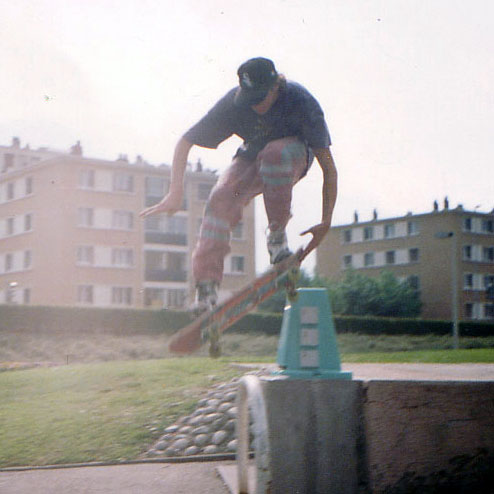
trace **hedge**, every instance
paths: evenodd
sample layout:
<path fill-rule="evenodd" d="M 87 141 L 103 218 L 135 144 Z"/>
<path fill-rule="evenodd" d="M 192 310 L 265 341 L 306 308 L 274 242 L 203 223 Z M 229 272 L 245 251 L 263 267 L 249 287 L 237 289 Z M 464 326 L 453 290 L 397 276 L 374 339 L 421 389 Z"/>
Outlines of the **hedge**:
<path fill-rule="evenodd" d="M 9 330 L 53 331 L 78 332 L 110 331 L 119 334 L 135 334 L 141 332 L 173 332 L 191 321 L 191 316 L 184 312 L 165 310 L 111 309 L 104 308 L 29 306 L 0 305 L 0 331 Z"/>
<path fill-rule="evenodd" d="M 80 332 L 108 331 L 118 334 L 130 334 L 156 332 L 172 333 L 192 320 L 190 315 L 185 312 L 166 310 L 114 309 L 94 308 L 0 305 L 0 331 L 16 330 Z M 450 321 L 357 316 L 334 316 L 334 322 L 337 333 L 353 333 L 373 335 L 444 335 L 451 334 L 452 329 Z M 250 313 L 232 327 L 231 331 L 276 335 L 280 332 L 282 316 L 277 314 Z M 460 323 L 460 336 L 494 336 L 494 322 L 465 321 Z"/>

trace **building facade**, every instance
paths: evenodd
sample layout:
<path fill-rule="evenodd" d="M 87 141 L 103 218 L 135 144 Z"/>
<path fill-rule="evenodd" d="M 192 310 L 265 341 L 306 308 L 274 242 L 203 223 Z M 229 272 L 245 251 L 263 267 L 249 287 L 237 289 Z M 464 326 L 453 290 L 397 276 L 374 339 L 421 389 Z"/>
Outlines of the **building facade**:
<path fill-rule="evenodd" d="M 191 255 L 196 242 L 205 202 L 217 179 L 216 173 L 205 170 L 198 164 L 193 171 L 189 165 L 186 173 L 184 205 L 174 216 L 159 215 L 141 219 L 138 213 L 145 207 L 159 201 L 168 190 L 171 169 L 169 165 L 151 166 L 138 157 L 132 165 L 124 155 L 113 161 L 85 158 L 79 142 L 66 153 L 43 148 L 32 151 L 15 137 L 10 146 L 0 146 L 0 303 L 13 303 L 41 305 L 152 308 L 185 308 L 194 296 L 194 282 L 191 276 Z M 254 207 L 251 203 L 245 210 L 242 221 L 232 234 L 232 249 L 225 261 L 225 275 L 220 297 L 225 296 L 255 278 L 255 242 Z"/>
<path fill-rule="evenodd" d="M 415 215 L 410 213 L 405 216 L 380 220 L 375 213 L 373 221 L 359 222 L 356 214 L 354 223 L 333 227 L 317 250 L 316 272 L 322 276 L 337 279 L 342 277 L 347 269 L 354 269 L 365 275 L 376 276 L 383 270 L 391 271 L 400 279 L 410 281 L 420 292 L 423 305 L 422 317 L 434 319 L 452 319 L 454 301 L 453 290 L 456 290 L 458 317 L 464 319 L 494 320 L 494 302 L 487 294 L 488 287 L 494 284 L 494 212 L 484 213 L 464 210 L 462 206 L 450 210 L 446 199 L 444 209 L 440 210 L 435 202 L 433 212 Z"/>

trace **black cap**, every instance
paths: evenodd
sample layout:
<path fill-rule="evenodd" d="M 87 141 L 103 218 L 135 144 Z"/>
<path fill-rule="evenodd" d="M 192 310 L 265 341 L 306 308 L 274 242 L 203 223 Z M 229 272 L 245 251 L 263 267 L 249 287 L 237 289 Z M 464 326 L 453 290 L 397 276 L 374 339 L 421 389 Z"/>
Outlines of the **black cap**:
<path fill-rule="evenodd" d="M 240 86 L 235 96 L 234 102 L 238 106 L 247 107 L 260 103 L 265 97 L 278 78 L 278 74 L 272 61 L 266 58 L 258 57 L 249 60 L 242 64 L 238 70 L 239 84 Z"/>

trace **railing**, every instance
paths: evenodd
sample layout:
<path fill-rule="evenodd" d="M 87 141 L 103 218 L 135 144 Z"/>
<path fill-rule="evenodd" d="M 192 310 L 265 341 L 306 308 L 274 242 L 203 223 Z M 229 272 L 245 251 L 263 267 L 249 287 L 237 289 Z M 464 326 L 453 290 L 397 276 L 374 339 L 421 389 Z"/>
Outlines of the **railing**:
<path fill-rule="evenodd" d="M 187 279 L 187 272 L 185 271 L 174 270 L 152 269 L 145 269 L 145 281 L 156 282 L 174 281 L 175 282 L 185 282 Z"/>
<path fill-rule="evenodd" d="M 148 243 L 166 244 L 177 245 L 187 245 L 187 235 L 185 234 L 174 233 L 152 232 L 145 232 L 145 242 Z"/>

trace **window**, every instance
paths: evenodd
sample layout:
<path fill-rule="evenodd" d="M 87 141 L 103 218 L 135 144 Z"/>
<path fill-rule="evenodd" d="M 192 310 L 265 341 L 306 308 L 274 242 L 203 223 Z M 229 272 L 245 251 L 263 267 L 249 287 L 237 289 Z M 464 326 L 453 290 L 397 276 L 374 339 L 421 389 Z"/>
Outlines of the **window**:
<path fill-rule="evenodd" d="M 77 264 L 93 265 L 94 263 L 94 248 L 91 246 L 79 246 L 77 249 Z"/>
<path fill-rule="evenodd" d="M 395 225 L 393 224 L 388 224 L 384 226 L 384 236 L 386 239 L 391 238 L 393 238 L 395 235 Z"/>
<path fill-rule="evenodd" d="M 418 234 L 418 225 L 416 221 L 408 221 L 407 224 L 407 233 L 409 236 Z"/>
<path fill-rule="evenodd" d="M 145 306 L 160 308 L 162 307 L 181 308 L 185 307 L 187 296 L 186 291 L 182 289 L 172 289 L 150 288 L 145 288 Z"/>
<path fill-rule="evenodd" d="M 94 212 L 92 208 L 79 208 L 78 211 L 78 225 L 81 227 L 89 227 L 93 226 L 94 220 Z"/>
<path fill-rule="evenodd" d="M 166 307 L 181 308 L 185 307 L 186 298 L 186 294 L 185 290 L 177 289 L 166 289 L 166 299 L 165 303 Z"/>
<path fill-rule="evenodd" d="M 145 219 L 145 231 L 150 232 L 157 232 L 179 234 L 187 234 L 187 218 L 182 216 L 152 216 Z"/>
<path fill-rule="evenodd" d="M 490 319 L 494 318 L 494 304 L 486 304 L 484 307 L 484 317 L 488 319 Z"/>
<path fill-rule="evenodd" d="M 469 290 L 473 289 L 474 285 L 474 278 L 473 274 L 469 273 L 465 273 L 467 274 L 464 274 L 464 289 Z"/>
<path fill-rule="evenodd" d="M 198 185 L 198 199 L 202 201 L 204 201 L 208 199 L 213 186 L 212 184 L 200 183 Z"/>
<path fill-rule="evenodd" d="M 483 279 L 484 287 L 486 290 L 489 286 L 494 285 L 494 275 L 485 275 Z"/>
<path fill-rule="evenodd" d="M 93 304 L 93 286 L 89 285 L 79 285 L 77 288 L 77 302 L 83 304 Z"/>
<path fill-rule="evenodd" d="M 164 304 L 164 289 L 154 288 L 146 288 L 144 294 L 144 305 L 147 307 L 152 307 L 161 308 Z"/>
<path fill-rule="evenodd" d="M 463 259 L 466 260 L 471 260 L 472 258 L 472 246 L 470 245 L 467 245 L 463 246 Z"/>
<path fill-rule="evenodd" d="M 375 256 L 373 252 L 369 252 L 364 254 L 364 266 L 369 267 L 369 266 L 373 266 L 375 263 Z"/>
<path fill-rule="evenodd" d="M 485 262 L 490 262 L 488 263 L 494 262 L 494 247 L 484 247 L 482 251 L 482 260 Z"/>
<path fill-rule="evenodd" d="M 419 260 L 419 249 L 417 248 L 413 248 L 409 249 L 409 262 L 411 263 L 420 261 Z"/>
<path fill-rule="evenodd" d="M 158 251 L 151 250 L 145 252 L 145 263 L 146 269 L 151 270 L 157 270 L 166 269 L 167 265 L 166 262 L 166 253 Z"/>
<path fill-rule="evenodd" d="M 490 219 L 488 220 L 482 220 L 482 224 L 481 228 L 483 233 L 494 233 L 494 220 Z"/>
<path fill-rule="evenodd" d="M 24 252 L 24 264 L 23 262 L 24 269 L 30 269 L 32 265 L 32 252 L 29 250 L 28 250 Z"/>
<path fill-rule="evenodd" d="M 5 256 L 5 272 L 9 272 L 13 270 L 13 254 L 9 253 L 8 252 Z"/>
<path fill-rule="evenodd" d="M 173 270 L 182 272 L 186 270 L 186 254 L 179 252 L 166 252 L 166 267 Z"/>
<path fill-rule="evenodd" d="M 13 217 L 9 217 L 11 218 L 7 218 L 6 231 L 7 235 L 14 235 L 15 231 L 15 222 Z"/>
<path fill-rule="evenodd" d="M 117 305 L 121 305 L 128 306 L 132 305 L 132 287 L 112 287 L 112 304 Z"/>
<path fill-rule="evenodd" d="M 473 317 L 473 304 L 471 303 L 466 303 L 465 306 L 465 317 L 469 319 L 472 319 Z"/>
<path fill-rule="evenodd" d="M 165 233 L 187 234 L 187 218 L 180 216 L 169 216 L 165 218 Z"/>
<path fill-rule="evenodd" d="M 364 240 L 370 241 L 368 240 L 373 240 L 374 236 L 374 228 L 371 226 L 369 226 L 364 228 Z"/>
<path fill-rule="evenodd" d="M 396 254 L 395 256 L 395 251 L 387 251 L 385 255 L 386 263 L 386 264 L 390 265 L 395 264 L 395 260 Z"/>
<path fill-rule="evenodd" d="M 234 273 L 244 273 L 245 271 L 245 260 L 243 256 L 232 256 L 231 261 L 231 272 Z"/>
<path fill-rule="evenodd" d="M 26 196 L 31 195 L 33 192 L 33 181 L 32 177 L 27 177 L 25 180 L 25 192 Z"/>
<path fill-rule="evenodd" d="M 241 240 L 244 238 L 243 233 L 244 226 L 242 222 L 241 222 L 237 224 L 237 225 L 232 231 L 232 239 L 237 240 Z"/>
<path fill-rule="evenodd" d="M 344 268 L 348 268 L 352 267 L 352 255 L 345 255 L 343 258 L 343 266 Z"/>
<path fill-rule="evenodd" d="M 153 197 L 163 197 L 167 191 L 169 187 L 168 186 L 168 182 L 164 178 L 158 177 L 146 177 L 145 182 L 145 192 L 146 196 Z"/>
<path fill-rule="evenodd" d="M 24 217 L 24 231 L 27 232 L 31 231 L 32 229 L 32 214 L 26 214 Z"/>
<path fill-rule="evenodd" d="M 113 211 L 112 224 L 112 228 L 118 229 L 131 230 L 133 227 L 133 213 L 128 211 Z"/>
<path fill-rule="evenodd" d="M 112 251 L 112 266 L 132 267 L 134 263 L 134 253 L 133 249 L 129 248 L 113 248 Z"/>
<path fill-rule="evenodd" d="M 468 217 L 469 218 L 464 218 L 463 223 L 463 230 L 468 232 L 472 231 L 472 218 Z"/>
<path fill-rule="evenodd" d="M 13 182 L 9 182 L 7 185 L 7 200 L 13 200 L 15 197 L 15 183 Z"/>
<path fill-rule="evenodd" d="M 134 177 L 128 173 L 120 172 L 115 172 L 113 179 L 113 191 L 118 192 L 129 192 L 129 193 L 134 191 Z"/>
<path fill-rule="evenodd" d="M 90 169 L 84 169 L 79 171 L 79 187 L 81 188 L 92 189 L 95 187 L 95 171 Z"/>
<path fill-rule="evenodd" d="M 346 243 L 351 243 L 352 239 L 352 230 L 346 230 L 344 231 L 343 232 L 343 242 Z"/>
<path fill-rule="evenodd" d="M 145 231 L 159 231 L 161 230 L 160 226 L 161 222 L 161 217 L 157 215 L 153 216 L 147 217 L 145 219 Z"/>

